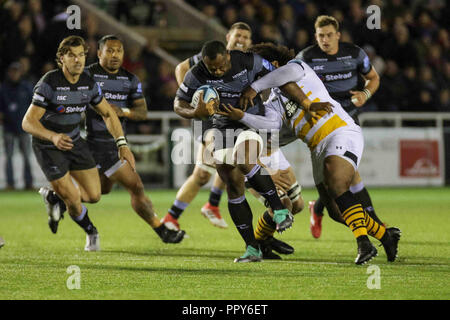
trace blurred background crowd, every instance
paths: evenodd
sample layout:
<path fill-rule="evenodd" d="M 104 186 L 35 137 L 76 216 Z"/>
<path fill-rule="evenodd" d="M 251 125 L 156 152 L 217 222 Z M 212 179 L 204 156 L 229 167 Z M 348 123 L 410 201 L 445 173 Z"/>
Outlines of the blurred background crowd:
<path fill-rule="evenodd" d="M 450 35 L 450 7 L 446 0 L 332 0 L 184 0 L 204 15 L 204 20 L 222 25 L 226 30 L 237 21 L 247 22 L 253 30 L 253 43 L 267 41 L 285 45 L 294 49 L 296 53 L 314 43 L 314 21 L 318 15 L 326 14 L 334 16 L 340 22 L 341 40 L 357 44 L 364 49 L 381 78 L 380 88 L 364 107 L 365 111 L 426 112 L 450 112 Z M 8 186 L 12 186 L 12 159 L 14 140 L 18 140 L 25 159 L 24 174 L 26 189 L 33 184 L 27 159 L 29 154 L 28 140 L 21 129 L 21 121 L 31 101 L 32 89 L 38 79 L 48 71 L 56 68 L 55 53 L 60 40 L 71 34 L 77 34 L 85 38 L 90 48 L 86 65 L 96 62 L 97 41 L 107 32 L 101 32 L 97 18 L 90 13 L 82 12 L 81 30 L 68 30 L 66 26 L 67 15 L 66 10 L 73 1 L 65 0 L 0 0 L 0 120 L 3 130 Z M 149 38 L 145 46 L 127 47 L 123 66 L 141 78 L 149 111 L 172 111 L 173 99 L 178 88 L 174 74 L 174 65 L 155 51 L 160 45 L 181 61 L 199 52 L 203 42 L 203 38 L 188 52 L 164 47 L 157 37 Z M 177 27 L 177 23 L 168 8 L 168 2 L 160 0 L 86 0 L 118 21 L 128 26 L 146 26 L 154 29 L 159 36 Z M 366 26 L 367 16 L 366 9 L 369 5 L 377 5 L 381 10 L 381 29 L 371 29 Z M 128 133 L 158 133 L 160 123 L 147 121 L 128 125 Z M 182 38 L 180 45 L 187 42 Z"/>
<path fill-rule="evenodd" d="M 449 7 L 444 0 L 425 0 L 353 1 L 263 0 L 185 0 L 210 18 L 228 28 L 237 21 L 244 21 L 252 27 L 254 43 L 265 41 L 283 44 L 298 51 L 314 43 L 314 21 L 319 14 L 328 14 L 337 18 L 341 26 L 342 41 L 352 42 L 365 49 L 381 78 L 381 85 L 367 109 L 373 111 L 450 111 L 449 83 L 450 79 L 450 66 Z M 7 70 L 12 62 L 20 62 L 22 69 L 22 78 L 33 84 L 46 72 L 56 67 L 54 60 L 57 44 L 67 30 L 64 25 L 67 16 L 64 12 L 71 1 L 16 0 L 7 2 L 0 12 L 1 39 L 0 82 L 8 81 Z M 161 59 L 153 53 L 153 47 L 157 44 L 156 40 L 140 50 L 127 50 L 124 66 L 141 77 L 149 103 L 149 110 L 172 110 L 172 101 L 177 88 L 172 65 Z M 125 0 L 95 0 L 95 5 L 113 7 L 112 14 L 120 21 L 128 25 L 143 25 L 164 27 L 168 24 L 167 9 L 163 1 Z M 96 61 L 96 42 L 101 36 L 96 19 L 88 15 L 83 15 L 82 28 L 78 33 L 86 39 L 90 47 L 87 64 Z M 377 4 L 381 9 L 381 30 L 369 30 L 366 26 L 367 15 L 364 9 L 371 4 Z"/>

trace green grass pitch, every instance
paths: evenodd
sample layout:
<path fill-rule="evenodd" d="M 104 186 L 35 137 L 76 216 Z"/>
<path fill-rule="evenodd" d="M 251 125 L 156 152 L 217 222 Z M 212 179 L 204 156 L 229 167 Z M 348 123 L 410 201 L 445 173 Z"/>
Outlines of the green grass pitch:
<path fill-rule="evenodd" d="M 450 299 L 450 188 L 408 189 L 370 189 L 375 208 L 380 218 L 389 224 L 402 228 L 402 237 L 399 247 L 399 259 L 394 263 L 387 263 L 383 248 L 377 246 L 379 254 L 370 264 L 379 267 L 379 289 L 369 289 L 367 283 L 375 283 L 369 277 L 374 275 L 367 266 L 355 266 L 356 246 L 352 233 L 326 216 L 323 223 L 323 233 L 320 239 L 313 239 L 309 231 L 309 213 L 307 208 L 296 216 L 293 228 L 278 237 L 294 246 L 296 251 L 293 255 L 284 256 L 282 261 L 264 261 L 260 263 L 236 264 L 232 261 L 244 252 L 243 242 L 233 225 L 226 208 L 226 194 L 221 201 L 222 214 L 230 226 L 226 230 L 213 227 L 199 212 L 209 193 L 203 190 L 180 219 L 181 226 L 190 236 L 178 245 L 163 244 L 156 235 L 130 208 L 128 193 L 117 189 L 94 205 L 88 205 L 90 217 L 100 232 L 102 251 L 94 253 L 84 252 L 85 234 L 67 215 L 60 225 L 58 234 L 52 235 L 47 225 L 45 208 L 37 192 L 0 192 L 0 234 L 7 243 L 0 250 L 0 299 L 97 299 L 230 300 L 365 299 Z M 147 190 L 160 217 L 164 216 L 175 196 L 174 190 Z M 80 289 L 69 290 L 66 283 L 72 274 L 67 273 L 67 268 L 73 265 L 80 267 Z M 248 195 L 256 219 L 264 208 Z M 316 198 L 315 190 L 303 190 L 305 202 Z"/>

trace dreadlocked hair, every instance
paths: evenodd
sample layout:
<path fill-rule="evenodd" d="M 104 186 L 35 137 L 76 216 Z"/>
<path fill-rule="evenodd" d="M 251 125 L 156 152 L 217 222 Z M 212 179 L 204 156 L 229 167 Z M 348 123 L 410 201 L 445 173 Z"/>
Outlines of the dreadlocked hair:
<path fill-rule="evenodd" d="M 248 51 L 259 55 L 265 59 L 271 62 L 276 60 L 281 65 L 285 65 L 288 61 L 292 60 L 295 56 L 294 50 L 282 45 L 276 45 L 270 42 L 261 43 L 257 44 L 251 46 Z"/>

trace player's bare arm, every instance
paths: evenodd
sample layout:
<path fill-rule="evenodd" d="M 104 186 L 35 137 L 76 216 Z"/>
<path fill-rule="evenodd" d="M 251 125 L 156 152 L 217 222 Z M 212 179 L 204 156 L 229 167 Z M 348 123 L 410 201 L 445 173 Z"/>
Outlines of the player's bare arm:
<path fill-rule="evenodd" d="M 71 150 L 73 146 L 72 139 L 68 136 L 62 133 L 57 133 L 53 131 L 47 129 L 41 124 L 40 120 L 45 113 L 45 109 L 35 105 L 31 104 L 22 122 L 22 129 L 38 139 L 50 141 L 60 150 L 64 151 Z"/>
<path fill-rule="evenodd" d="M 175 69 L 175 75 L 178 86 L 180 86 L 183 81 L 186 74 L 190 68 L 189 65 L 189 59 L 187 59 L 177 65 Z"/>
<path fill-rule="evenodd" d="M 95 110 L 101 115 L 106 125 L 108 130 L 115 140 L 118 145 L 119 157 L 122 161 L 125 160 L 129 163 L 133 170 L 135 170 L 135 160 L 133 155 L 128 147 L 125 140 L 124 135 L 121 124 L 116 114 L 113 109 L 104 98 L 103 98 L 99 104 L 95 106 Z M 124 143 L 121 142 L 122 138 Z"/>
<path fill-rule="evenodd" d="M 174 103 L 174 111 L 179 115 L 184 118 L 191 119 L 195 118 L 200 119 L 206 118 L 214 114 L 218 107 L 218 101 L 214 99 L 207 103 L 204 103 L 203 98 L 203 93 L 201 91 L 197 108 L 194 108 L 186 101 L 177 97 L 175 98 Z"/>
<path fill-rule="evenodd" d="M 371 71 L 362 77 L 366 80 L 364 89 L 361 91 L 349 91 L 352 95 L 351 100 L 353 104 L 357 107 L 362 107 L 378 89 L 380 82 L 380 77 L 372 65 Z"/>
<path fill-rule="evenodd" d="M 142 121 L 147 119 L 147 106 L 145 98 L 140 99 L 134 100 L 132 104 L 132 108 L 122 108 L 116 105 L 112 104 L 109 105 L 113 108 L 118 117 L 124 117 L 134 121 Z"/>

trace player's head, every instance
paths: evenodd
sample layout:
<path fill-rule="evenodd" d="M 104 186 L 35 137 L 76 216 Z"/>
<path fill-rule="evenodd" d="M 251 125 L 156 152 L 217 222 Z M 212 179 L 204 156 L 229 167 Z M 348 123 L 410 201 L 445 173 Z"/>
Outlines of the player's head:
<path fill-rule="evenodd" d="M 224 43 L 220 41 L 212 40 L 214 41 L 209 41 L 204 44 L 201 51 L 202 59 L 210 74 L 214 76 L 219 78 L 223 76 L 227 72 L 231 69 L 231 58 L 229 53 Z"/>
<path fill-rule="evenodd" d="M 78 75 L 82 73 L 85 65 L 86 55 L 88 51 L 88 47 L 85 42 L 84 39 L 78 36 L 73 36 L 73 35 L 63 39 L 59 45 L 56 55 L 56 61 L 60 69 L 66 70 L 73 75 Z"/>
<path fill-rule="evenodd" d="M 262 43 L 251 46 L 248 51 L 259 55 L 265 59 L 269 61 L 276 67 L 278 67 L 287 64 L 288 61 L 292 60 L 295 56 L 294 50 L 288 48 L 288 47 L 280 45 L 276 45 L 272 43 Z"/>
<path fill-rule="evenodd" d="M 122 66 L 124 55 L 123 43 L 122 43 L 121 39 L 114 35 L 107 35 L 98 40 L 98 44 L 97 57 L 98 55 L 100 65 L 105 69 L 110 72 L 116 72 Z"/>
<path fill-rule="evenodd" d="M 340 33 L 339 30 L 339 23 L 333 16 L 322 15 L 316 18 L 315 25 L 315 37 L 318 44 L 321 50 L 328 54 L 336 54 L 339 46 Z"/>
<path fill-rule="evenodd" d="M 246 51 L 250 46 L 252 42 L 251 38 L 252 34 L 251 27 L 247 24 L 243 22 L 235 22 L 230 28 L 226 36 L 227 44 L 227 50 L 235 50 Z"/>

